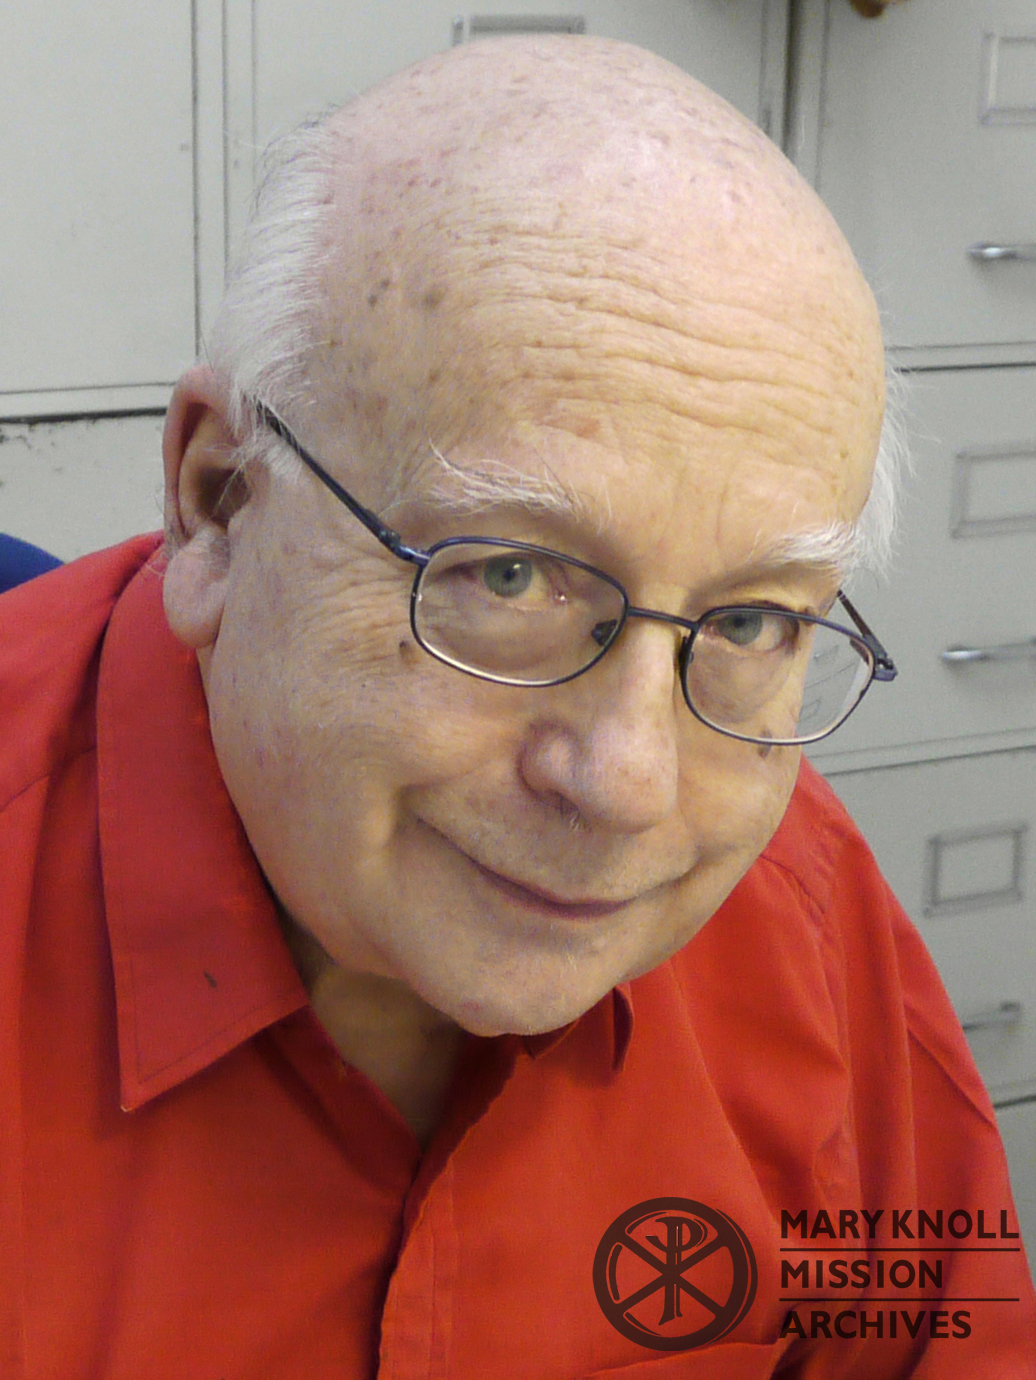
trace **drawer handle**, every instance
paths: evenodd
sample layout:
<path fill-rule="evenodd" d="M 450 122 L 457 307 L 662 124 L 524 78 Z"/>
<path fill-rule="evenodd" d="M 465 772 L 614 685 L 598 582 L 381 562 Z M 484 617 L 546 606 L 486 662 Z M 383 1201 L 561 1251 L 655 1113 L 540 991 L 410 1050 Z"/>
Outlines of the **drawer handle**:
<path fill-rule="evenodd" d="M 981 242 L 968 246 L 968 255 L 974 259 L 985 262 L 1008 261 L 1036 261 L 1036 243 L 1025 243 L 1003 244 Z"/>
<path fill-rule="evenodd" d="M 975 1014 L 962 1020 L 962 1028 L 967 1033 L 988 1029 L 1010 1029 L 1022 1019 L 1023 1007 L 1019 1001 L 1004 1001 L 996 1007 Z"/>
<path fill-rule="evenodd" d="M 939 653 L 940 660 L 947 664 L 952 665 L 997 662 L 1012 662 L 1036 659 L 1036 637 L 1022 642 L 986 647 L 951 647 Z"/>

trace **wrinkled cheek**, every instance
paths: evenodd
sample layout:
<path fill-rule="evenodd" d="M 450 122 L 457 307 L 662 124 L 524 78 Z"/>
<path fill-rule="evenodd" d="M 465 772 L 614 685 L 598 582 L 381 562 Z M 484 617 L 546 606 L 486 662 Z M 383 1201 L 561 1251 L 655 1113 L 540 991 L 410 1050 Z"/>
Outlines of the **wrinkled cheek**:
<path fill-rule="evenodd" d="M 698 845 L 700 879 L 703 893 L 709 891 L 708 904 L 718 907 L 766 846 L 782 820 L 797 779 L 801 749 L 784 747 L 766 747 L 718 738 L 711 761 L 691 768 L 684 778 L 685 811 Z"/>
<path fill-rule="evenodd" d="M 756 854 L 762 851 L 778 827 L 790 800 L 797 778 L 801 757 L 801 749 L 796 747 L 776 747 L 744 744 L 751 758 L 752 787 L 745 809 L 751 824 L 750 839 L 752 848 Z"/>
<path fill-rule="evenodd" d="M 702 732 L 693 744 L 694 751 L 685 751 L 681 762 L 680 795 L 681 827 L 694 863 L 687 877 L 685 896 L 698 912 L 718 906 L 763 849 L 779 825 L 793 791 L 798 772 L 800 749 L 774 746 L 761 755 L 758 746 L 713 734 L 707 740 Z"/>
<path fill-rule="evenodd" d="M 463 695 L 465 677 L 440 666 L 391 627 L 366 631 L 354 641 L 339 636 L 335 646 L 293 650 L 274 697 L 280 713 L 267 721 L 265 737 L 276 758 L 276 770 L 285 790 L 305 808 L 321 800 L 328 828 L 352 824 L 360 814 L 376 836 L 391 830 L 393 815 L 404 808 L 403 794 L 413 786 L 438 781 L 463 769 L 478 736 L 473 716 L 457 712 L 450 693 Z"/>
<path fill-rule="evenodd" d="M 714 777 L 715 790 L 700 800 L 694 825 L 699 844 L 699 861 L 680 890 L 670 913 L 666 951 L 657 950 L 648 966 L 652 967 L 691 940 L 711 919 L 766 847 L 784 815 L 797 778 L 800 749 L 774 748 L 760 761 L 753 745 L 739 744 L 746 757 L 737 769 Z"/>

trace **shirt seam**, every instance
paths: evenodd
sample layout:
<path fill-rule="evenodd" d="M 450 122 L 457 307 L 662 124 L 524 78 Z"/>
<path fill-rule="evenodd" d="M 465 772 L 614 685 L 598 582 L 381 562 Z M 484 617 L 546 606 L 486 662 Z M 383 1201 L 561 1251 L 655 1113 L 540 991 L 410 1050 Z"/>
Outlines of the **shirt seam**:
<path fill-rule="evenodd" d="M 910 1003 L 904 999 L 901 1003 L 904 1028 L 909 1042 L 922 1050 L 952 1086 L 957 1094 L 987 1122 L 995 1126 L 995 1117 L 991 1119 L 986 1108 L 975 1099 L 958 1076 L 952 1064 L 947 1062 L 933 1042 L 926 1039 L 917 1025 Z M 831 938 L 826 908 L 805 884 L 797 871 L 786 863 L 763 854 L 761 858 L 776 869 L 791 882 L 806 900 L 822 943 Z M 845 853 L 851 849 L 852 838 L 834 836 L 826 830 L 828 841 L 836 844 L 836 851 L 830 855 L 832 874 L 836 871 Z M 893 936 L 892 941 L 898 968 L 901 957 Z M 852 1045 L 846 1035 L 845 1046 L 847 1055 Z"/>
<path fill-rule="evenodd" d="M 82 758 L 91 754 L 96 754 L 97 748 L 96 737 L 89 744 L 67 756 L 63 756 L 31 779 L 20 786 L 0 804 L 0 814 L 4 813 L 26 794 L 42 782 L 50 781 L 58 771 L 73 764 Z"/>

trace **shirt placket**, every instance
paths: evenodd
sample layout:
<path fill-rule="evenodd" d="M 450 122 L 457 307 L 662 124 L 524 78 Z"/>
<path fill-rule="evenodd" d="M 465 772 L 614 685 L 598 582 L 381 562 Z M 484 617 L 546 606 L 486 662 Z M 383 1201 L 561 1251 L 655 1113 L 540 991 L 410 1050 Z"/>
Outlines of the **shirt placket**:
<path fill-rule="evenodd" d="M 437 1380 L 448 1375 L 451 1333 L 459 1263 L 459 1245 L 455 1213 L 453 1163 L 448 1163 L 429 1188 L 399 1256 L 383 1309 L 378 1380 Z"/>

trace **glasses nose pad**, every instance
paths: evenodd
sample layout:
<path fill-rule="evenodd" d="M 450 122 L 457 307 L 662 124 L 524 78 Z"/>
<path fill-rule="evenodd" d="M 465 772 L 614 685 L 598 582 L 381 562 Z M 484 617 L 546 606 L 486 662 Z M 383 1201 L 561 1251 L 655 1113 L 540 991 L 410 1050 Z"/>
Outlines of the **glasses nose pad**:
<path fill-rule="evenodd" d="M 694 656 L 693 650 L 694 634 L 687 631 L 679 639 L 674 658 L 677 678 L 684 700 L 690 709 L 691 705 L 688 677 L 689 668 Z"/>
<path fill-rule="evenodd" d="M 620 619 L 614 618 L 600 621 L 591 630 L 590 636 L 600 647 L 605 648 L 613 641 L 619 629 Z"/>

